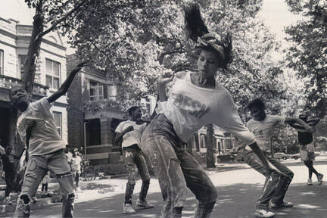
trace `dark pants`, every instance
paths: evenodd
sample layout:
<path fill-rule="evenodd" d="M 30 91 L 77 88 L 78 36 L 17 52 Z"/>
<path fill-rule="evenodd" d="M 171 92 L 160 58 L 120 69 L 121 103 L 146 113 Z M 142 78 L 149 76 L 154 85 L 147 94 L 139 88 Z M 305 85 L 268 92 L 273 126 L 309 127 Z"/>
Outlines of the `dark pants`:
<path fill-rule="evenodd" d="M 187 189 L 188 188 L 193 192 L 199 202 L 197 213 L 200 214 L 205 214 L 209 217 L 217 197 L 216 189 L 202 167 L 192 155 L 186 151 L 186 146 L 178 137 L 174 131 L 173 126 L 163 114 L 158 114 L 151 122 L 144 131 L 142 137 L 141 147 L 143 151 L 149 159 L 156 175 L 158 178 L 162 194 L 165 204 L 162 210 L 162 215 L 164 218 L 173 217 L 178 217 L 176 213 L 181 213 L 181 211 L 176 208 L 182 208 L 186 199 Z M 205 217 L 205 215 L 196 215 L 196 217 Z"/>
<path fill-rule="evenodd" d="M 43 191 L 47 192 L 48 190 L 48 183 L 44 183 L 46 184 L 42 184 L 41 190 L 43 193 Z"/>
<path fill-rule="evenodd" d="M 79 172 L 75 172 L 74 175 L 75 184 L 76 188 L 79 187 L 80 173 Z"/>
<path fill-rule="evenodd" d="M 269 205 L 269 201 L 277 205 L 282 204 L 289 185 L 294 175 L 294 173 L 283 164 L 282 164 L 277 160 L 268 156 L 266 152 L 265 155 L 269 162 L 273 165 L 280 171 L 287 176 L 287 177 L 277 172 L 274 172 L 270 175 L 266 175 L 266 171 L 261 161 L 257 155 L 251 151 L 244 151 L 243 154 L 244 159 L 247 164 L 267 178 L 263 189 L 263 193 L 257 201 L 257 208 L 267 209 Z"/>
<path fill-rule="evenodd" d="M 16 186 L 15 179 L 16 181 L 14 173 L 10 172 L 5 172 L 5 178 L 6 186 L 5 193 L 5 197 L 7 197 L 11 194 L 10 193 L 15 191 L 16 189 L 15 184 Z"/>
<path fill-rule="evenodd" d="M 2 155 L 1 157 L 3 166 L 3 170 L 5 173 L 5 180 L 6 186 L 5 193 L 5 197 L 7 197 L 9 196 L 11 192 L 17 192 L 21 190 L 19 190 L 19 186 L 17 183 L 16 166 L 15 162 L 10 161 L 10 159 L 8 155 Z"/>
<path fill-rule="evenodd" d="M 305 161 L 304 162 L 304 163 L 307 167 L 309 172 L 309 179 L 312 179 L 312 175 L 313 173 L 318 177 L 319 174 L 313 166 L 313 161 L 311 160 L 307 160 Z"/>
<path fill-rule="evenodd" d="M 128 181 L 126 185 L 125 198 L 125 203 L 132 203 L 132 196 L 136 180 L 138 173 L 139 173 L 142 180 L 142 186 L 139 198 L 142 201 L 144 201 L 146 197 L 150 181 L 150 176 L 148 168 L 145 157 L 143 153 L 140 148 L 136 145 L 132 145 L 132 146 L 124 148 L 123 147 L 123 152 L 124 160 L 128 173 Z"/>

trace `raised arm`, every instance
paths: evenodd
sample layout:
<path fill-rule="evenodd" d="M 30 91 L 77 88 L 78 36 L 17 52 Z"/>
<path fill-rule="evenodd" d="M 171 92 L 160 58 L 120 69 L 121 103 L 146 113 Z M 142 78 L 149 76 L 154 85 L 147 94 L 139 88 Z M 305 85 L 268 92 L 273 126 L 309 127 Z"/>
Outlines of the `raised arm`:
<path fill-rule="evenodd" d="M 162 102 L 167 101 L 168 97 L 167 98 L 166 88 L 167 84 L 173 80 L 174 76 L 173 74 L 167 73 L 162 76 L 159 77 L 158 84 L 158 96 L 159 102 Z"/>
<path fill-rule="evenodd" d="M 310 125 L 312 127 L 317 125 L 320 121 L 320 119 L 318 118 L 313 118 L 307 121 L 308 125 Z"/>
<path fill-rule="evenodd" d="M 298 130 L 304 130 L 302 131 L 313 133 L 313 128 L 304 121 L 298 118 L 286 118 L 285 121 L 285 123 L 289 124 L 289 125 Z"/>
<path fill-rule="evenodd" d="M 49 103 L 51 103 L 57 100 L 57 99 L 65 94 L 70 86 L 73 80 L 76 75 L 81 69 L 83 67 L 86 65 L 86 62 L 84 62 L 79 64 L 78 64 L 70 73 L 66 80 L 65 81 L 60 87 L 57 91 L 50 96 L 48 98 Z"/>
<path fill-rule="evenodd" d="M 121 132 L 117 132 L 114 140 L 116 145 L 117 144 L 118 144 L 119 141 L 123 139 L 122 138 L 126 133 L 134 130 L 133 126 L 130 126 L 128 127 L 124 130 Z"/>

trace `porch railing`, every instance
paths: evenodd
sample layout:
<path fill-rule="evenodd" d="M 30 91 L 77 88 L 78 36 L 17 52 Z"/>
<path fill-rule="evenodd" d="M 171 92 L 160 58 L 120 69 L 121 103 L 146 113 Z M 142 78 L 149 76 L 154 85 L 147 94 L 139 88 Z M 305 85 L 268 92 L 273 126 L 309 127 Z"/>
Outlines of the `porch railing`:
<path fill-rule="evenodd" d="M 3 75 L 0 75 L 0 88 L 10 89 L 14 86 L 20 84 L 21 84 L 21 80 L 16 78 L 11 77 Z M 33 95 L 44 96 L 48 95 L 47 94 L 48 87 L 37 83 L 34 83 L 33 90 Z"/>

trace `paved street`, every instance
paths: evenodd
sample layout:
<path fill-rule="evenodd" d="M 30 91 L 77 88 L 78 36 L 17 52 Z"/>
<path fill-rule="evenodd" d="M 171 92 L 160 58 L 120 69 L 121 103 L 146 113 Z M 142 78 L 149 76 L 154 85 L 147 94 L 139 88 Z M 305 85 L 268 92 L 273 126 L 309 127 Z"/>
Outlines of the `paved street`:
<path fill-rule="evenodd" d="M 253 217 L 254 204 L 261 191 L 264 179 L 261 175 L 243 164 L 225 164 L 219 166 L 217 170 L 208 172 L 217 188 L 219 194 L 215 209 L 212 217 L 219 218 L 244 218 Z M 89 190 L 83 191 L 79 194 L 76 205 L 75 217 L 111 217 L 115 218 L 124 217 L 135 217 L 139 218 L 154 217 L 159 217 L 160 211 L 162 204 L 162 200 L 157 180 L 152 180 L 148 200 L 155 205 L 155 208 L 146 210 L 139 210 L 136 214 L 128 215 L 121 214 L 122 208 L 123 196 L 126 179 L 106 179 L 87 184 Z M 316 185 L 316 178 L 313 176 L 314 186 L 306 186 L 307 174 L 307 169 L 298 161 L 291 160 L 285 162 L 295 173 L 294 179 L 289 189 L 286 199 L 294 203 L 295 208 L 279 211 L 275 217 L 286 218 L 318 218 L 327 217 L 327 205 L 326 201 L 327 191 L 327 182 L 320 186 Z M 60 204 L 46 206 L 33 211 L 33 218 L 50 218 L 59 217 L 61 206 Z M 186 203 L 183 217 L 192 217 L 196 202 L 191 192 Z M 316 164 L 316 169 L 321 172 L 327 175 L 327 159 L 320 157 L 320 159 Z M 134 199 L 136 199 L 141 183 L 139 180 L 135 189 Z"/>

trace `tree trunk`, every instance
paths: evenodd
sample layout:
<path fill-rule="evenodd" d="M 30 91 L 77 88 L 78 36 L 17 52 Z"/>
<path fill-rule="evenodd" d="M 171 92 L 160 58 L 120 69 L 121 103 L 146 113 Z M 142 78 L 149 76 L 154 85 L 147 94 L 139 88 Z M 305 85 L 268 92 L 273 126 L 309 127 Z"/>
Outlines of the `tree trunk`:
<path fill-rule="evenodd" d="M 200 148 L 199 141 L 198 133 L 194 133 L 194 138 L 195 144 L 196 152 L 200 152 Z"/>
<path fill-rule="evenodd" d="M 213 126 L 214 125 L 210 124 L 208 125 L 207 126 L 207 131 L 206 142 L 207 152 L 206 154 L 207 168 L 215 168 L 215 164 L 214 149 L 214 131 Z"/>
<path fill-rule="evenodd" d="M 24 71 L 22 77 L 22 84 L 25 90 L 32 95 L 33 91 L 33 85 L 35 76 L 36 66 L 36 61 L 39 55 L 42 38 L 40 35 L 43 31 L 44 25 L 44 20 L 42 8 L 43 8 L 42 1 L 41 0 L 35 9 L 35 14 L 33 24 L 33 28 L 29 46 L 27 56 L 24 65 Z M 17 169 L 14 169 L 16 176 L 15 175 L 16 181 L 13 181 L 16 190 L 20 190 L 22 184 L 23 178 L 19 173 Z M 19 163 L 19 159 L 15 159 L 14 166 L 18 167 Z M 17 152 L 21 149 L 16 147 L 13 149 Z M 14 146 L 21 146 L 16 143 Z M 15 127 L 12 131 L 16 131 Z M 23 155 L 19 152 L 19 156 Z M 18 117 L 13 118 L 16 120 Z"/>
<path fill-rule="evenodd" d="M 25 88 L 28 93 L 32 93 L 33 89 L 33 85 L 35 76 L 36 66 L 36 61 L 39 55 L 42 38 L 40 35 L 43 31 L 44 25 L 44 18 L 42 12 L 42 5 L 41 3 L 36 7 L 35 14 L 33 24 L 33 28 L 29 46 L 27 55 L 26 60 L 24 64 L 24 72 L 22 78 L 22 82 Z"/>

